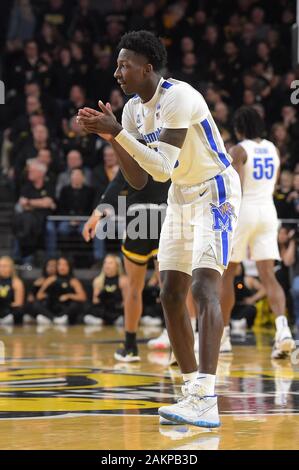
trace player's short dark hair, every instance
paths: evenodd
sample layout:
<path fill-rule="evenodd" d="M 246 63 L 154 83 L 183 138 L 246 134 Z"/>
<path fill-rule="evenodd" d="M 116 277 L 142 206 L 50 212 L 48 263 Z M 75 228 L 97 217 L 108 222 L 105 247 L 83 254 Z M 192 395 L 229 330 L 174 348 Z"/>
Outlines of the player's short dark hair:
<path fill-rule="evenodd" d="M 157 37 L 151 32 L 144 30 L 138 31 L 132 31 L 127 33 L 123 35 L 118 45 L 118 50 L 124 48 L 133 51 L 138 54 L 145 56 L 149 62 L 153 67 L 154 71 L 159 71 L 166 65 L 167 61 L 167 54 L 166 49 L 164 45 L 158 37 Z"/>
<path fill-rule="evenodd" d="M 248 106 L 242 106 L 235 112 L 233 120 L 233 124 L 235 131 L 243 135 L 245 138 L 250 139 L 260 138 L 263 137 L 264 129 L 264 123 L 262 118 L 255 108 Z"/>

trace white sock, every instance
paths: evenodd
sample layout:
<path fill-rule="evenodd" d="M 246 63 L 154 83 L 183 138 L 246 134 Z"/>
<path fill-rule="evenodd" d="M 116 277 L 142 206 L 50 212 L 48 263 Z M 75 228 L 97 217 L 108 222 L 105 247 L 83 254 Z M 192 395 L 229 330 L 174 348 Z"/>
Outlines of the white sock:
<path fill-rule="evenodd" d="M 216 375 L 199 373 L 197 379 L 203 386 L 205 390 L 205 394 L 209 396 L 211 396 L 215 395 L 215 389 Z"/>
<path fill-rule="evenodd" d="M 190 318 L 191 324 L 193 331 L 194 333 L 196 330 L 196 318 Z"/>
<path fill-rule="evenodd" d="M 229 326 L 224 326 L 223 335 L 228 336 L 230 335 L 230 326 L 228 325 Z"/>
<path fill-rule="evenodd" d="M 196 379 L 198 376 L 198 372 L 197 370 L 191 373 L 182 374 L 182 375 L 184 382 L 192 381 L 196 380 Z"/>
<path fill-rule="evenodd" d="M 283 315 L 279 315 L 275 320 L 276 328 L 278 332 L 284 328 L 288 327 L 288 324 L 286 316 Z"/>

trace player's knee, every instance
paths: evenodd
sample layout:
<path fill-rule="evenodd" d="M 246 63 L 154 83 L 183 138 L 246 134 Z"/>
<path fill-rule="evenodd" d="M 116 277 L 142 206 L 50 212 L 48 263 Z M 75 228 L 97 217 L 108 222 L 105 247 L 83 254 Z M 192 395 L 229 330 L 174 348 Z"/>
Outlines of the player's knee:
<path fill-rule="evenodd" d="M 163 307 L 167 310 L 177 310 L 178 306 L 179 306 L 185 303 L 186 298 L 185 294 L 180 287 L 181 286 L 172 286 L 166 285 L 164 286 L 163 286 L 160 293 L 160 297 Z"/>
<path fill-rule="evenodd" d="M 206 306 L 213 303 L 219 303 L 219 291 L 218 287 L 212 280 L 205 278 L 202 276 L 197 278 L 192 281 L 191 290 L 194 301 L 198 304 L 200 311 Z"/>

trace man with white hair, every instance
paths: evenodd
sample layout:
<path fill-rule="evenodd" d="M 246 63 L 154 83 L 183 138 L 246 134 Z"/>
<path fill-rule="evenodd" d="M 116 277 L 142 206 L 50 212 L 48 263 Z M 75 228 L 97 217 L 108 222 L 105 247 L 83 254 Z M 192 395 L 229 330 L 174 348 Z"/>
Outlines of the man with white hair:
<path fill-rule="evenodd" d="M 45 180 L 47 169 L 46 165 L 40 162 L 36 159 L 29 159 L 27 163 L 28 174 L 27 179 L 21 188 L 20 195 L 17 206 L 17 213 L 15 219 L 15 232 L 20 255 L 28 261 L 39 246 L 45 234 L 46 218 L 56 207 L 53 190 L 51 186 Z"/>

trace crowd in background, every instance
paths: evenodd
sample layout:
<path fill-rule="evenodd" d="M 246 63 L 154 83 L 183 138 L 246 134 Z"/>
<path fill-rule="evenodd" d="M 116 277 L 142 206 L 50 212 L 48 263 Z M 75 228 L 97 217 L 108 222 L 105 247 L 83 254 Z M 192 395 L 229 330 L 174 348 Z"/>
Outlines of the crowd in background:
<path fill-rule="evenodd" d="M 232 126 L 232 114 L 242 104 L 255 106 L 265 120 L 268 138 L 274 142 L 280 152 L 281 170 L 274 197 L 279 219 L 290 219 L 284 227 L 285 240 L 281 242 L 281 250 L 289 252 L 293 246 L 293 255 L 283 259 L 283 269 L 291 268 L 295 279 L 293 289 L 299 291 L 299 259 L 296 241 L 298 234 L 294 220 L 299 219 L 299 131 L 297 106 L 291 103 L 291 83 L 299 77 L 299 69 L 291 66 L 291 27 L 295 20 L 295 2 L 288 0 L 265 1 L 251 0 L 199 0 L 157 1 L 119 0 L 106 1 L 76 0 L 17 0 L 6 3 L 7 15 L 0 34 L 2 80 L 5 84 L 6 98 L 5 105 L 0 107 L 0 152 L 1 177 L 6 179 L 13 191 L 15 206 L 14 228 L 15 241 L 11 254 L 15 260 L 23 262 L 32 261 L 32 256 L 38 248 L 45 248 L 47 257 L 55 257 L 59 253 L 58 242 L 74 234 L 80 236 L 83 222 L 70 217 L 89 215 L 118 170 L 117 158 L 112 148 L 99 137 L 86 134 L 76 121 L 77 110 L 86 105 L 96 108 L 98 99 L 110 102 L 113 111 L 119 120 L 126 100 L 113 78 L 119 39 L 128 30 L 145 29 L 152 31 L 163 39 L 168 52 L 168 64 L 162 76 L 187 81 L 204 95 L 228 149 L 236 142 Z M 105 255 L 105 242 L 95 239 L 93 246 L 93 260 L 102 262 Z M 56 214 L 70 218 L 53 221 L 47 217 Z M 78 295 L 83 302 L 84 295 L 77 283 Z M 48 318 L 46 305 L 43 317 Z M 75 308 L 72 318 L 77 316 Z"/>

